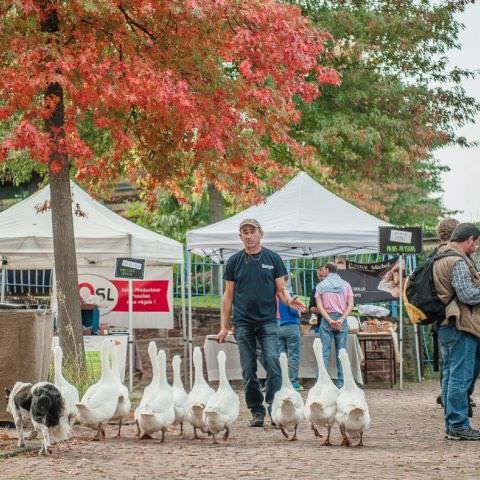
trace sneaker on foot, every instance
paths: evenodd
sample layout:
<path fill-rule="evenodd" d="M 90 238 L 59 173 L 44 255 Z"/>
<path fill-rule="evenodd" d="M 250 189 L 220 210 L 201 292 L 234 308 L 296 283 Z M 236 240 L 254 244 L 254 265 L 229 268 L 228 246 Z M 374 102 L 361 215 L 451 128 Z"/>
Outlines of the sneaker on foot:
<path fill-rule="evenodd" d="M 298 384 L 299 385 L 294 386 L 295 390 L 300 391 L 304 391 L 304 387 L 302 385 Z"/>
<path fill-rule="evenodd" d="M 252 414 L 252 418 L 250 421 L 249 426 L 252 427 L 263 427 L 264 425 L 264 419 L 265 415 L 263 413 L 257 412 Z"/>
<path fill-rule="evenodd" d="M 446 437 L 451 440 L 463 440 L 480 441 L 480 431 L 473 429 L 469 427 L 464 427 L 460 428 L 450 428 Z"/>

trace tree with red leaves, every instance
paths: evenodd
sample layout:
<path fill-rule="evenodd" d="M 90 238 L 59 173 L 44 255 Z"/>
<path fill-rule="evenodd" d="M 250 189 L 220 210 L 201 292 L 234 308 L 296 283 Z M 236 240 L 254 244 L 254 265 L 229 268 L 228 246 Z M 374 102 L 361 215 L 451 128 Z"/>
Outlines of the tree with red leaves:
<path fill-rule="evenodd" d="M 311 27 L 298 8 L 270 0 L 97 0 L 13 0 L 2 2 L 0 26 L 0 121 L 12 126 L 0 144 L 0 161 L 16 150 L 26 150 L 34 161 L 47 165 L 50 178 L 56 277 L 64 300 L 59 305 L 60 341 L 70 359 L 75 351 L 83 353 L 69 177 L 70 169 L 82 183 L 100 189 L 121 174 L 133 178 L 148 193 L 161 186 L 183 199 L 182 185 L 193 175 L 196 189 L 208 183 L 234 194 L 255 196 L 265 177 L 274 184 L 280 181 L 281 167 L 269 158 L 269 145 L 282 144 L 297 156 L 309 155 L 307 150 L 289 137 L 289 129 L 301 117 L 294 103 L 296 96 L 310 102 L 319 95 L 321 84 L 340 84 L 336 71 L 321 66 L 328 35 Z"/>

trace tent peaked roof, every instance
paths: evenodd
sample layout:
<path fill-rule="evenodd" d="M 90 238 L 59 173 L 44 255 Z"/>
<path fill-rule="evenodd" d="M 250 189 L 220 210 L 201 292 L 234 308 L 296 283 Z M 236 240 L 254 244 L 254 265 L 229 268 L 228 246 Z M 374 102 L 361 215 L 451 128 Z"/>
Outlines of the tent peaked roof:
<path fill-rule="evenodd" d="M 75 183 L 71 181 L 72 205 L 77 256 L 80 263 L 112 263 L 114 257 L 130 256 L 144 258 L 158 264 L 183 263 L 183 251 L 181 243 L 141 227 L 113 212 L 94 199 Z M 46 186 L 31 196 L 0 213 L 0 255 L 7 256 L 10 267 L 16 265 L 28 267 L 51 265 L 53 261 L 53 249 L 51 211 L 37 212 L 39 206 L 50 201 L 50 187 Z"/>
<path fill-rule="evenodd" d="M 260 223 L 264 232 L 263 244 L 286 257 L 311 256 L 323 256 L 371 252 L 378 250 L 378 227 L 389 224 L 365 212 L 337 196 L 321 185 L 304 172 L 300 172 L 297 176 L 259 205 L 253 206 L 229 218 L 208 226 L 190 231 L 187 235 L 187 243 L 190 250 L 215 257 L 221 253 L 226 256 L 242 248 L 238 235 L 238 226 L 244 218 L 256 218 Z"/>

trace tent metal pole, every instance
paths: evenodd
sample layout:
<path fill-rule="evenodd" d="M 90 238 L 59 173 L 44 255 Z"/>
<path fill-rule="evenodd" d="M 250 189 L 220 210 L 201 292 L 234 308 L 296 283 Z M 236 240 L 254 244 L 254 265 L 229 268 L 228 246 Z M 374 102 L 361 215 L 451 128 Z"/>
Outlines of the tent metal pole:
<path fill-rule="evenodd" d="M 133 329 L 133 284 L 132 280 L 128 280 L 128 309 L 129 313 L 128 334 L 129 358 L 129 389 L 130 393 L 133 392 L 133 364 L 134 360 L 133 349 L 134 344 Z M 129 233 L 129 256 L 132 257 L 132 237 Z"/>
<path fill-rule="evenodd" d="M 192 308 L 192 299 L 191 266 L 191 255 L 187 245 L 187 250 L 186 254 L 187 258 L 187 277 L 188 299 L 188 352 L 189 374 L 189 384 L 191 390 L 193 381 L 193 349 Z"/>
<path fill-rule="evenodd" d="M 186 271 L 185 256 L 181 265 L 181 306 L 182 310 L 181 313 L 183 345 L 184 349 L 183 358 L 183 378 L 186 382 L 187 374 L 187 347 L 187 320 L 186 315 L 185 280 Z"/>
<path fill-rule="evenodd" d="M 7 259 L 6 257 L 2 257 L 1 273 L 2 273 L 1 283 L 0 302 L 2 303 L 6 302 L 5 301 L 6 277 L 7 269 L 6 270 L 7 264 Z"/>
<path fill-rule="evenodd" d="M 224 275 L 224 260 L 222 252 L 222 248 L 220 251 L 219 264 L 218 286 L 218 288 L 220 299 L 220 324 L 219 329 L 221 329 L 223 314 L 222 299 L 224 291 L 224 283 L 223 279 Z"/>
<path fill-rule="evenodd" d="M 401 391 L 403 388 L 403 294 L 402 296 L 403 288 L 403 255 L 399 255 L 399 288 L 400 292 L 399 303 L 399 349 L 400 356 L 399 373 L 399 387 Z"/>

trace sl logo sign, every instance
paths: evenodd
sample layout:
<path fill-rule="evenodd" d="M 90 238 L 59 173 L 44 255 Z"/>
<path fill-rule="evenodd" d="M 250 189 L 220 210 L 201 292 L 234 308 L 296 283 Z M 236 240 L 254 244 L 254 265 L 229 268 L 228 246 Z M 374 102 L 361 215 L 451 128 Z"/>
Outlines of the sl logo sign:
<path fill-rule="evenodd" d="M 118 302 L 119 294 L 117 287 L 109 280 L 105 277 L 93 274 L 79 274 L 79 294 L 84 303 L 91 303 L 97 305 L 100 311 L 100 315 L 104 315 L 114 310 Z"/>

